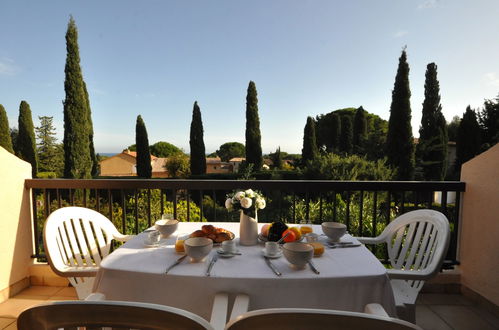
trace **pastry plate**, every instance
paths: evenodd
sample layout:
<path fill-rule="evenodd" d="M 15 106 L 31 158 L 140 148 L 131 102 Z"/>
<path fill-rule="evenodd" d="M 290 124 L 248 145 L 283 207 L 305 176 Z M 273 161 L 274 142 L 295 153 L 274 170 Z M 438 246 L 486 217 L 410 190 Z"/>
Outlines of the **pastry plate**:
<path fill-rule="evenodd" d="M 229 235 L 231 241 L 232 240 L 235 238 L 235 234 L 232 232 L 223 228 L 216 228 L 219 230 Z M 213 245 L 216 246 L 221 246 L 221 242 L 219 243 L 213 241 Z M 205 236 L 196 236 L 199 237 L 207 237 L 207 235 Z M 189 237 L 191 237 L 190 234 Z M 194 237 L 193 235 L 192 237 Z M 192 233 L 191 234 L 192 236 Z"/>

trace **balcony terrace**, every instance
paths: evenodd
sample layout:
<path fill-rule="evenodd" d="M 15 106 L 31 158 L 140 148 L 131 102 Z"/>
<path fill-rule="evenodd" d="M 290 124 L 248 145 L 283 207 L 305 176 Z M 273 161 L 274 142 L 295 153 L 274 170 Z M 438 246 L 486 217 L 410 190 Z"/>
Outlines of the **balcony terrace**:
<path fill-rule="evenodd" d="M 268 199 L 268 207 L 259 214 L 259 220 L 266 223 L 280 218 L 294 224 L 301 219 L 311 219 L 315 224 L 327 220 L 344 222 L 354 236 L 376 236 L 396 215 L 418 208 L 430 208 L 439 210 L 447 216 L 451 225 L 451 244 L 441 273 L 434 279 L 426 283 L 417 303 L 416 322 L 425 329 L 499 329 L 499 259 L 494 257 L 499 247 L 499 223 L 497 217 L 499 213 L 499 144 L 492 148 L 463 165 L 461 182 L 348 182 L 326 181 L 228 181 L 206 180 L 51 180 L 31 179 L 30 166 L 0 148 L 1 197 L 0 205 L 3 215 L 0 226 L 0 329 L 15 329 L 15 319 L 22 310 L 41 301 L 76 299 L 66 279 L 56 276 L 45 263 L 41 233 L 46 217 L 56 209 L 66 205 L 80 205 L 95 209 L 109 217 L 122 232 L 129 234 L 137 233 L 148 227 L 161 213 L 172 212 L 182 221 L 238 221 L 235 217 L 223 209 L 225 194 L 231 190 L 251 188 L 261 190 Z M 382 262 L 386 262 L 386 251 L 373 250 Z"/>

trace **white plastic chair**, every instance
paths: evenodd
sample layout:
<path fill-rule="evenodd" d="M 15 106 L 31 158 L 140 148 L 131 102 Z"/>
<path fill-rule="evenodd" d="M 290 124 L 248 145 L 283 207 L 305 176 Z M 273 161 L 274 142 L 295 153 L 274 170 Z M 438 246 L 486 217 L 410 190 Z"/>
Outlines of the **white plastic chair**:
<path fill-rule="evenodd" d="M 112 240 L 126 241 L 133 236 L 120 234 L 111 221 L 101 214 L 93 210 L 81 207 L 66 207 L 57 210 L 50 214 L 44 226 L 44 245 L 49 264 L 53 271 L 60 276 L 66 277 L 75 288 L 80 299 L 84 298 L 91 293 L 93 282 L 102 259 L 109 254 Z"/>
<path fill-rule="evenodd" d="M 447 218 L 441 212 L 425 209 L 412 211 L 399 216 L 390 223 L 378 237 L 372 238 L 361 237 L 357 238 L 360 242 L 367 244 L 373 244 L 386 243 L 390 262 L 393 269 L 386 269 L 391 282 L 397 307 L 397 313 L 399 317 L 413 323 L 415 322 L 415 302 L 418 294 L 423 285 L 425 280 L 430 279 L 438 273 L 445 257 L 450 239 L 450 230 Z"/>
<path fill-rule="evenodd" d="M 43 304 L 33 307 L 22 312 L 17 319 L 17 329 L 22 330 L 76 329 L 76 327 L 87 327 L 93 329 L 99 329 L 103 327 L 108 327 L 124 329 L 173 330 L 190 330 L 205 329 L 215 330 L 208 322 L 199 316 L 184 310 L 162 305 L 134 302 L 112 301 L 62 301 Z"/>
<path fill-rule="evenodd" d="M 330 310 L 314 309 L 288 308 L 277 308 L 257 310 L 245 313 L 230 321 L 225 328 L 228 330 L 248 330 L 252 329 L 265 330 L 288 329 L 313 330 L 360 330 L 364 329 L 375 330 L 423 330 L 419 327 L 406 321 L 388 317 L 381 306 L 377 304 L 370 304 L 371 308 L 366 307 L 366 313 Z"/>

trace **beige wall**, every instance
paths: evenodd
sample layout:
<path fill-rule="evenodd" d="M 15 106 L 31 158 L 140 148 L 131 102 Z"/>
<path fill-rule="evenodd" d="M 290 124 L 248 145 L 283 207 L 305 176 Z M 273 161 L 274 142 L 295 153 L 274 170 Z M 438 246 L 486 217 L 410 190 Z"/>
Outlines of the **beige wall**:
<path fill-rule="evenodd" d="M 100 176 L 134 176 L 137 174 L 132 171 L 135 162 L 135 158 L 131 156 L 122 153 L 111 157 L 100 162 Z"/>
<path fill-rule="evenodd" d="M 462 165 L 461 178 L 466 184 L 462 207 L 462 222 L 460 244 L 461 278 L 462 284 L 499 306 L 499 144 Z"/>
<path fill-rule="evenodd" d="M 19 283 L 29 283 L 29 268 L 32 263 L 31 256 L 33 252 L 32 235 L 31 201 L 29 190 L 25 189 L 25 179 L 31 178 L 31 165 L 21 160 L 4 149 L 0 146 L 0 303 L 11 295 L 17 292 L 12 292 L 14 287 L 19 287 Z"/>

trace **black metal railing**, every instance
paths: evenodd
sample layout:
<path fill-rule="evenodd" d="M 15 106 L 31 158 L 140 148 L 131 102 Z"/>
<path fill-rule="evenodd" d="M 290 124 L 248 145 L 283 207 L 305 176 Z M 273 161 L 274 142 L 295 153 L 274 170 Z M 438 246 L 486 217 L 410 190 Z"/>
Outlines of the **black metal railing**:
<path fill-rule="evenodd" d="M 451 225 L 451 241 L 445 264 L 450 265 L 458 263 L 456 257 L 461 193 L 465 191 L 465 182 L 412 182 L 384 181 L 349 181 L 251 180 L 247 181 L 233 180 L 180 180 L 142 179 L 103 179 L 81 180 L 59 179 L 27 179 L 26 187 L 32 189 L 34 233 L 34 258 L 44 258 L 42 231 L 44 222 L 51 212 L 64 206 L 77 205 L 92 208 L 105 215 L 124 233 L 138 233 L 149 226 L 163 213 L 173 213 L 175 217 L 183 221 L 238 221 L 238 213 L 226 211 L 224 205 L 227 193 L 240 189 L 252 189 L 261 191 L 267 199 L 267 207 L 258 213 L 259 222 L 269 222 L 281 220 L 291 223 L 296 223 L 303 219 L 310 219 L 314 223 L 325 221 L 336 221 L 345 223 L 350 233 L 356 236 L 377 236 L 389 222 L 398 215 L 414 209 L 426 208 L 439 210 L 447 216 Z M 440 192 L 441 198 L 436 202 L 434 196 L 434 192 Z M 456 196 L 452 200 L 447 200 L 448 191 Z"/>

